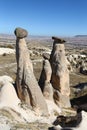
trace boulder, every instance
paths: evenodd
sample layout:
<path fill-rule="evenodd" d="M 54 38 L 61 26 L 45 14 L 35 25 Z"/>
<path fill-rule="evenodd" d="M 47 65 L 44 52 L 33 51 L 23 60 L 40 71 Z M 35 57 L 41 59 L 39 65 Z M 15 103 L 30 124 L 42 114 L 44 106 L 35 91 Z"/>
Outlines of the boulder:
<path fill-rule="evenodd" d="M 76 127 L 77 126 L 81 123 L 82 119 L 82 115 L 80 111 L 79 113 L 78 113 L 74 116 L 62 116 L 62 115 L 57 117 L 57 118 L 53 123 L 53 125 L 59 125 L 63 127 Z"/>
<path fill-rule="evenodd" d="M 50 58 L 50 54 L 48 53 L 43 53 L 43 58 L 49 60 Z"/>
<path fill-rule="evenodd" d="M 62 43 L 67 42 L 65 40 L 54 36 L 51 38 L 53 39 L 55 43 Z"/>
<path fill-rule="evenodd" d="M 16 28 L 14 32 L 17 38 L 22 38 L 27 37 L 28 33 L 26 30 L 19 27 L 20 28 Z"/>
<path fill-rule="evenodd" d="M 82 62 L 80 68 L 80 73 L 87 75 L 87 67 L 84 62 Z"/>

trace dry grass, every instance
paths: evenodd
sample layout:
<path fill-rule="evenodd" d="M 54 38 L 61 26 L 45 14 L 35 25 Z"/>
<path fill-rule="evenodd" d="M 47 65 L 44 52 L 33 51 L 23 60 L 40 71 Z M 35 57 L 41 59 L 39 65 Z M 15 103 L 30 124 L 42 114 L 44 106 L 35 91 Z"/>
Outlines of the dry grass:
<path fill-rule="evenodd" d="M 23 123 L 19 123 L 14 125 L 11 129 L 12 130 L 48 130 L 48 126 L 49 127 L 51 126 L 45 123 L 33 122 L 35 123 L 25 123 L 27 124 Z"/>

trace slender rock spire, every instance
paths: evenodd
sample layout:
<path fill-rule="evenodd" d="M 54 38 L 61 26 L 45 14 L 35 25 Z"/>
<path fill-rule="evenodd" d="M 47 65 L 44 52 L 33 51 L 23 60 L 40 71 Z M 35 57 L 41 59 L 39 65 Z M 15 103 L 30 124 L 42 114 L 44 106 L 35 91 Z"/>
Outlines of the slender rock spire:
<path fill-rule="evenodd" d="M 33 68 L 29 53 L 29 51 L 27 47 L 25 39 L 24 39 L 28 34 L 26 30 L 21 28 L 16 28 L 14 32 L 16 36 L 16 51 L 17 67 L 17 73 L 16 82 L 17 90 L 19 98 L 30 106 L 34 108 L 36 111 L 36 109 L 40 109 L 41 110 L 43 114 L 47 115 L 48 111 L 46 103 L 40 88 L 35 77 L 33 72 Z"/>

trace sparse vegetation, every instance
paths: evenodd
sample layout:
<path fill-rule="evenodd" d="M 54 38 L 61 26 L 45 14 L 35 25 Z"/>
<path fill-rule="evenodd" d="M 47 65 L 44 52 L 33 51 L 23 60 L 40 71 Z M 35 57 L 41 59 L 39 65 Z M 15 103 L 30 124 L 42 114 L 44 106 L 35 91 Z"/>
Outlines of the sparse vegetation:
<path fill-rule="evenodd" d="M 49 39 L 45 41 L 46 40 L 39 40 L 29 41 L 27 38 L 28 44 L 27 43 L 29 50 L 33 51 L 30 54 L 34 69 L 34 73 L 36 77 L 37 80 L 39 80 L 40 74 L 41 73 L 43 57 L 42 58 L 43 53 L 48 51 L 48 50 L 52 48 L 52 41 Z M 8 54 L 4 53 L 3 55 L 0 55 L 0 75 L 7 75 L 11 76 L 14 80 L 15 82 L 17 66 L 16 61 L 15 54 Z M 74 71 L 70 72 L 70 81 L 71 93 L 70 97 L 71 99 L 79 97 L 87 94 L 87 87 L 85 87 L 85 89 L 79 90 L 81 91 L 76 90 L 75 86 L 81 83 L 83 83 L 83 84 L 87 82 L 87 75 L 82 74 L 77 71 Z M 17 122 L 14 124 L 12 124 L 12 130 L 23 130 L 21 129 L 30 130 L 35 130 L 37 127 L 37 130 L 42 130 L 40 129 L 47 130 L 48 127 L 51 127 L 48 124 L 36 122 L 27 124 L 23 123 L 17 123 Z M 87 49 L 87 45 L 86 47 L 84 44 L 81 44 L 81 46 L 78 46 L 78 44 L 75 44 L 75 40 L 73 45 L 73 40 L 72 43 L 68 43 L 68 41 L 65 45 L 66 49 L 66 55 L 75 54 L 83 54 L 87 55 L 86 53 Z M 7 117 L 11 120 L 14 120 L 14 117 L 7 111 L 5 110 L 1 111 L 0 109 L 0 115 L 2 115 Z M 6 45 L 6 41 L 3 45 L 1 44 L 0 43 L 0 47 L 2 47 L 14 49 L 15 48 L 15 44 L 12 44 L 15 41 L 11 39 L 11 44 L 7 44 Z M 24 110 L 28 109 L 27 108 L 27 106 L 23 104 L 20 104 L 21 108 Z M 54 111 L 54 115 L 57 116 L 58 116 L 58 112 L 56 111 Z M 63 114 L 70 115 L 70 113 L 69 111 L 65 111 L 67 112 Z M 74 59 L 77 63 L 77 59 L 75 58 Z M 19 113 L 15 113 L 19 116 L 20 116 Z M 84 58 L 81 60 L 85 60 Z M 73 64 L 72 67 L 74 66 Z M 1 87 L 1 83 L 0 85 Z"/>

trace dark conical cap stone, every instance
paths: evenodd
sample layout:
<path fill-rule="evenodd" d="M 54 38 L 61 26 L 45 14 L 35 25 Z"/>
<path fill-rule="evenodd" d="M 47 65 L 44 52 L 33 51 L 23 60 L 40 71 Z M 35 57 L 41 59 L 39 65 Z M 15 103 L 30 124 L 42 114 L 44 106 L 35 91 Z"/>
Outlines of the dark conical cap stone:
<path fill-rule="evenodd" d="M 53 36 L 52 39 L 57 43 L 62 43 L 67 42 L 65 40 L 60 38 L 56 37 Z"/>
<path fill-rule="evenodd" d="M 20 28 L 16 28 L 14 32 L 14 34 L 15 34 L 17 38 L 22 38 L 27 37 L 28 33 L 26 30 L 19 27 Z"/>

